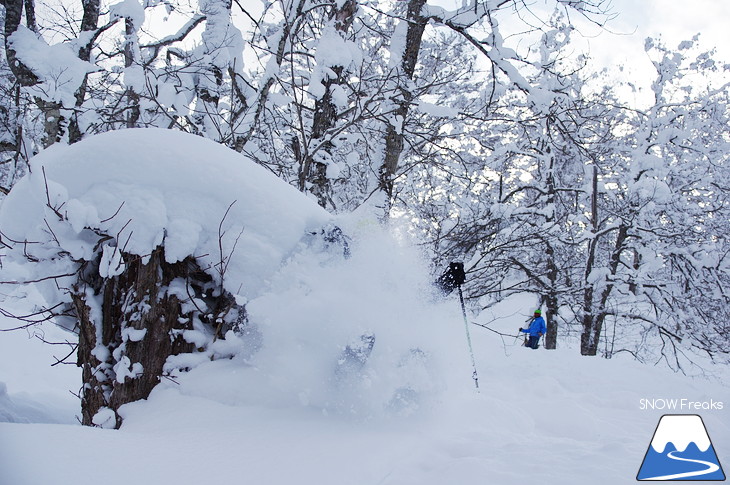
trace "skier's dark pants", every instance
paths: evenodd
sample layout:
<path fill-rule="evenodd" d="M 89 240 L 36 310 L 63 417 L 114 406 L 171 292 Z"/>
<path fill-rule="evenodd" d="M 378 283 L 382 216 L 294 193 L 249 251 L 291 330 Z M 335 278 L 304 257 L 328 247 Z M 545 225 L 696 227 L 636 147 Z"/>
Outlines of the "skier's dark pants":
<path fill-rule="evenodd" d="M 538 344 L 540 337 L 540 336 L 535 335 L 537 336 L 529 336 L 528 345 L 527 345 L 529 348 L 536 349 L 538 348 Z"/>

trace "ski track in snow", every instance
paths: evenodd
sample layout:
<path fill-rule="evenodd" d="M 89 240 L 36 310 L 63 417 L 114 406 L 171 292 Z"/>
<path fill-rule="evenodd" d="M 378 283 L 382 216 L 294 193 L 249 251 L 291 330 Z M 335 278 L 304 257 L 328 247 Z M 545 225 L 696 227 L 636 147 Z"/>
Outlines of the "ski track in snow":
<path fill-rule="evenodd" d="M 658 481 L 673 480 L 683 478 L 687 478 L 696 477 L 712 473 L 720 469 L 720 467 L 713 463 L 701 460 L 683 458 L 673 455 L 679 451 L 675 450 L 667 454 L 670 459 L 687 462 L 696 463 L 708 466 L 708 468 L 704 470 L 668 475 L 666 475 L 642 479 L 642 481 Z"/>

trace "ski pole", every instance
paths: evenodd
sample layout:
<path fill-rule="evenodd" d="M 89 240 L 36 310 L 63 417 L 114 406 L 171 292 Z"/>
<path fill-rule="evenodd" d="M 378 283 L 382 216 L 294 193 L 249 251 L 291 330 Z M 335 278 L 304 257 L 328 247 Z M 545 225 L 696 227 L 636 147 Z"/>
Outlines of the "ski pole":
<path fill-rule="evenodd" d="M 477 392 L 479 392 L 479 388 L 478 375 L 475 360 L 473 349 L 470 336 L 469 327 L 463 295 L 461 285 L 457 285 L 460 301 L 461 307 L 464 320 L 467 340 L 469 350 L 470 354 L 473 371 L 472 377 L 474 381 Z"/>

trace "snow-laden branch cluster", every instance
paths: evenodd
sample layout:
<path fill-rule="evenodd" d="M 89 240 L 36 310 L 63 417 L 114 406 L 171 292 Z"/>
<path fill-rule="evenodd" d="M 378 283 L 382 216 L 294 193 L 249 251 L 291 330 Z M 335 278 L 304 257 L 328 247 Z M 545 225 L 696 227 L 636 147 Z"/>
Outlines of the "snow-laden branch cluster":
<path fill-rule="evenodd" d="M 696 37 L 672 48 L 650 38 L 645 46 L 656 73 L 646 89 L 595 70 L 573 40 L 580 21 L 609 25 L 614 13 L 603 0 L 557 0 L 538 5 L 516 0 L 470 0 L 450 9 L 423 2 L 275 0 L 256 7 L 243 2 L 203 0 L 194 3 L 117 1 L 106 12 L 98 1 L 83 2 L 77 19 L 70 11 L 50 30 L 20 15 L 33 2 L 7 1 L 6 68 L 2 75 L 0 189 L 4 195 L 32 165 L 26 162 L 43 147 L 76 142 L 97 133 L 129 127 L 165 128 L 199 135 L 240 152 L 333 213 L 374 212 L 381 221 L 401 221 L 427 251 L 435 267 L 454 259 L 470 261 L 469 299 L 482 307 L 515 292 L 536 292 L 548 311 L 548 346 L 556 346 L 559 338 L 581 340 L 582 353 L 611 355 L 624 349 L 646 360 L 697 348 L 714 357 L 728 352 L 717 337 L 725 320 L 726 240 L 728 125 L 728 69 L 712 51 L 703 51 Z M 52 235 L 48 251 L 59 251 L 57 275 L 74 274 L 77 269 L 62 266 L 80 257 L 98 257 L 106 277 L 128 266 L 121 254 L 151 254 L 150 247 L 168 240 L 165 258 L 170 265 L 183 260 L 204 232 L 201 220 L 185 218 L 154 225 L 155 231 L 135 228 L 134 205 L 117 200 L 100 211 L 96 202 L 66 201 L 49 176 L 40 232 Z M 213 228 L 219 242 L 204 250 L 204 264 L 231 274 L 231 294 L 251 283 L 235 269 L 231 253 L 245 252 L 249 225 Z M 69 227 L 85 229 L 103 240 L 57 250 Z M 45 257 L 36 241 L 5 234 L 2 242 L 23 248 L 25 258 Z M 222 213 L 205 217 L 236 224 L 241 198 L 222 201 Z M 53 274 L 23 276 L 26 280 L 53 281 Z M 703 304 L 687 308 L 680 303 L 691 295 Z M 626 92 L 645 101 L 641 104 L 628 104 Z M 151 197 L 149 207 L 158 207 L 159 198 Z"/>

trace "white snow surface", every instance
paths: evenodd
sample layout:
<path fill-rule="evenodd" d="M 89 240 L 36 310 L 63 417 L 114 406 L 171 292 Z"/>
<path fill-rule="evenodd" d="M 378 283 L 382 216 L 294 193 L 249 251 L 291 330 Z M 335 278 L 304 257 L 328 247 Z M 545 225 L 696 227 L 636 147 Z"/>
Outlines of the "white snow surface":
<path fill-rule="evenodd" d="M 469 363 L 455 354 L 458 365 L 446 389 L 428 400 L 428 405 L 408 415 L 394 413 L 369 416 L 330 413 L 311 403 L 292 401 L 273 402 L 266 388 L 254 385 L 249 374 L 266 374 L 266 369 L 252 367 L 237 359 L 208 362 L 179 377 L 176 383 L 164 380 L 147 400 L 123 407 L 125 423 L 120 431 L 94 429 L 72 424 L 38 424 L 31 414 L 15 423 L 0 423 L 0 483 L 16 485 L 56 484 L 61 485 L 121 485 L 131 483 L 141 485 L 219 483 L 346 485 L 429 485 L 487 483 L 514 485 L 537 483 L 553 485 L 630 485 L 634 480 L 663 410 L 640 411 L 639 399 L 681 396 L 694 400 L 730 401 L 729 389 L 716 382 L 689 379 L 662 369 L 623 359 L 606 360 L 580 357 L 574 348 L 552 351 L 524 349 L 474 326 L 472 333 L 482 392 L 473 391 Z M 75 366 L 48 367 L 52 350 L 22 333 L 0 334 L 0 376 L 7 381 L 9 398 L 20 402 L 18 391 L 58 422 L 71 423 L 79 403 L 67 390 L 77 391 L 81 379 Z M 721 463 L 729 462 L 730 427 L 726 409 L 702 413 Z M 529 307 L 527 301 L 506 302 L 493 327 L 507 333 L 520 321 L 514 313 Z M 457 300 L 450 297 L 451 318 L 440 323 L 459 337 L 463 331 Z M 44 399 L 42 395 L 67 396 L 64 405 Z"/>
<path fill-rule="evenodd" d="M 430 289 L 431 277 L 419 252 L 363 213 L 333 218 L 307 198 L 241 156 L 199 137 L 157 130 L 132 130 L 93 137 L 74 146 L 51 148 L 32 161 L 33 174 L 22 180 L 0 206 L 0 226 L 4 234 L 44 243 L 30 244 L 3 256 L 0 281 L 38 277 L 32 265 L 20 264 L 24 248 L 43 260 L 43 272 L 55 271 L 73 263 L 47 260 L 62 247 L 76 255 L 88 255 L 94 240 L 86 226 L 108 231 L 128 251 L 142 255 L 163 241 L 172 260 L 193 252 L 212 265 L 216 262 L 219 226 L 228 207 L 237 199 L 223 225 L 225 255 L 241 234 L 225 280 L 250 313 L 246 330 L 210 344 L 200 331 L 185 337 L 209 346 L 206 351 L 168 359 L 173 376 L 160 382 L 148 399 L 121 407 L 124 424 L 118 431 L 78 426 L 80 370 L 74 365 L 49 366 L 70 352 L 68 345 L 43 345 L 34 334 L 58 343 L 75 337 L 48 322 L 29 329 L 0 333 L 0 485 L 123 485 L 197 484 L 428 485 L 490 483 L 501 485 L 550 484 L 632 484 L 660 417 L 666 410 L 641 410 L 640 399 L 674 398 L 725 403 L 725 408 L 702 412 L 722 463 L 730 447 L 728 371 L 714 368 L 718 380 L 691 379 L 656 366 L 638 364 L 622 353 L 611 360 L 582 357 L 566 343 L 557 351 L 524 349 L 516 338 L 503 338 L 474 325 L 471 331 L 481 390 L 475 391 L 458 297 L 437 298 Z M 535 307 L 532 297 L 516 297 L 469 319 L 513 335 Z M 4 311 L 22 315 L 53 296 L 47 286 L 2 287 L 0 302 Z M 341 247 L 312 233 L 334 223 L 347 235 L 352 257 L 344 258 Z M 359 366 L 348 362 L 346 349 L 362 347 L 363 336 L 375 338 L 370 356 Z M 122 264 L 110 241 L 100 250 L 107 276 L 117 274 Z M 18 326 L 18 322 L 0 317 L 0 330 Z M 48 201 L 69 220 L 62 221 L 45 205 Z M 121 370 L 130 375 L 140 371 L 132 366 Z M 144 338 L 130 332 L 128 340 Z"/>
<path fill-rule="evenodd" d="M 111 19 L 126 18 L 130 19 L 135 26 L 141 26 L 145 19 L 145 14 L 143 5 L 137 0 L 122 0 L 122 1 L 112 4 L 109 8 Z"/>
<path fill-rule="evenodd" d="M 252 297 L 259 294 L 283 260 L 309 231 L 320 230 L 332 217 L 299 192 L 238 153 L 204 138 L 164 129 L 135 129 L 104 133 L 70 146 L 52 146 L 31 160 L 32 173 L 17 183 L 0 208 L 0 228 L 9 240 L 39 242 L 10 255 L 9 259 L 22 263 L 25 250 L 42 260 L 53 258 L 55 267 L 34 265 L 38 271 L 60 274 L 71 270 L 72 261 L 54 257 L 67 251 L 73 259 L 91 259 L 98 237 L 93 230 L 114 237 L 104 248 L 104 271 L 108 276 L 121 271 L 123 263 L 118 250 L 145 257 L 158 245 L 164 245 L 167 262 L 182 260 L 189 255 L 197 256 L 199 265 L 218 278 L 222 260 L 227 268 L 223 284 L 233 293 Z M 55 283 L 43 293 L 50 304 L 54 303 Z M 61 221 L 47 202 L 66 219 Z"/>
<path fill-rule="evenodd" d="M 330 68 L 338 66 L 348 68 L 354 63 L 356 64 L 361 61 L 362 53 L 354 43 L 343 38 L 341 34 L 332 26 L 327 26 L 323 31 L 317 45 L 314 57 L 316 62 L 316 67 L 312 73 L 310 85 L 308 89 L 311 94 L 318 98 L 322 97 L 325 92 L 324 82 L 328 79 L 333 79 L 337 77 L 335 73 Z M 339 107 L 347 106 L 347 98 L 343 91 L 334 93 L 334 100 Z"/>
<path fill-rule="evenodd" d="M 17 57 L 39 78 L 39 84 L 31 88 L 32 94 L 48 101 L 61 102 L 64 107 L 72 107 L 75 103 L 75 93 L 81 84 L 86 74 L 96 70 L 96 66 L 80 59 L 77 54 L 68 44 L 58 43 L 60 44 L 49 45 L 34 32 L 21 25 L 9 38 L 9 42 L 16 51 Z"/>
<path fill-rule="evenodd" d="M 667 415 L 662 417 L 651 443 L 651 446 L 659 453 L 663 453 L 665 448 L 668 443 L 672 442 L 678 451 L 685 451 L 690 443 L 695 443 L 703 453 L 712 445 L 710 439 L 704 427 L 701 417 L 697 415 Z"/>

